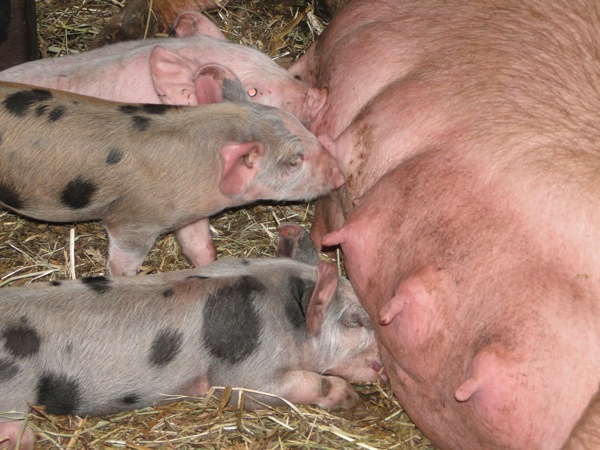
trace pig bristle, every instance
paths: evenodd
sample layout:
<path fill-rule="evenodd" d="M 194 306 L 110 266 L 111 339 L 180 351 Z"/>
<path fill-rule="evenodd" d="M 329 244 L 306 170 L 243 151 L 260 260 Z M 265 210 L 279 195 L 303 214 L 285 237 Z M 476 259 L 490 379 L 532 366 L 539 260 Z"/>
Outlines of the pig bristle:
<path fill-rule="evenodd" d="M 181 397 L 176 403 L 122 413 L 108 417 L 88 418 L 48 415 L 42 410 L 28 416 L 28 424 L 39 437 L 35 449 L 82 448 L 212 448 L 235 449 L 258 448 L 392 448 L 430 449 L 434 448 L 415 428 L 395 400 L 388 385 L 355 386 L 365 401 L 349 413 L 335 414 L 310 406 L 293 406 L 257 411 L 239 411 L 234 407 L 221 408 L 218 391 L 204 399 Z M 70 271 L 70 230 L 74 226 L 75 267 L 77 277 L 105 275 L 107 241 L 105 232 L 99 223 L 49 225 L 24 219 L 0 210 L 0 287 L 68 279 Z M 320 1 L 279 0 L 275 2 L 260 0 L 243 0 L 234 5 L 209 14 L 231 41 L 253 46 L 268 54 L 283 66 L 289 66 L 308 46 L 328 21 L 327 13 Z M 313 204 L 259 206 L 222 214 L 210 222 L 219 257 L 273 257 L 276 248 L 278 224 L 285 221 L 299 223 L 308 229 L 313 215 Z M 39 30 L 39 40 L 42 58 L 86 51 L 88 44 L 125 2 L 112 0 L 87 0 L 41 1 L 36 2 Z M 145 261 L 140 275 L 190 268 L 172 233 L 161 238 Z M 315 10 L 306 8 L 310 2 Z"/>

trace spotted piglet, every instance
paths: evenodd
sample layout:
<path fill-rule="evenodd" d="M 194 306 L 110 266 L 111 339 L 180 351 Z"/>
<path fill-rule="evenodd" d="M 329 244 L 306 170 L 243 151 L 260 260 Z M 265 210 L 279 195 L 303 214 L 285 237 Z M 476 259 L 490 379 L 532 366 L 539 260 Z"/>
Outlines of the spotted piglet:
<path fill-rule="evenodd" d="M 158 236 L 162 233 L 174 230 L 185 254 L 196 267 L 214 261 L 216 255 L 208 224 L 208 217 L 225 209 L 261 200 L 305 200 L 325 194 L 344 182 L 333 159 L 295 117 L 278 109 L 246 102 L 213 104 L 191 107 L 122 104 L 61 92 L 0 83 L 0 205 L 26 216 L 45 221 L 60 222 L 102 220 L 109 237 L 108 267 L 113 275 L 135 274 Z M 235 88 L 244 89 L 234 80 L 223 78 L 222 89 L 234 89 L 221 97 L 235 97 Z"/>
<path fill-rule="evenodd" d="M 316 250 L 305 245 L 298 252 L 298 242 L 311 242 L 297 225 L 287 224 L 280 233 L 279 258 L 222 259 L 202 268 L 136 277 L 102 277 L 0 289 L 0 411 L 27 412 L 31 404 L 43 405 L 47 412 L 55 414 L 101 415 L 151 405 L 167 400 L 162 394 L 204 395 L 211 386 L 236 386 L 271 393 L 297 403 L 311 403 L 326 408 L 350 408 L 359 398 L 346 380 L 376 381 L 381 367 L 373 332 L 368 317 L 347 280 L 338 276 L 335 265 L 322 262 L 314 266 L 303 261 L 316 262 Z M 247 398 L 244 404 L 249 407 L 281 403 L 277 398 L 252 394 L 254 400 Z M 19 428 L 19 422 L 7 421 L 0 424 L 0 434 L 14 437 Z M 26 442 L 33 442 L 32 434 L 28 431 Z"/>

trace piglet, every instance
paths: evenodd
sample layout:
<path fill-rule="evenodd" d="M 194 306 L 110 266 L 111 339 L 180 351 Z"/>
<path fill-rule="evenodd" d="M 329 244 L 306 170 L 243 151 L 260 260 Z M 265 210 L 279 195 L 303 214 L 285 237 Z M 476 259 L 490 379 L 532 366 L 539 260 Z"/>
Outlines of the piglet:
<path fill-rule="evenodd" d="M 325 103 L 327 90 L 313 87 L 294 77 L 264 54 L 253 48 L 228 42 L 216 25 L 207 18 L 196 13 L 189 12 L 180 16 L 175 26 L 178 37 L 125 42 L 73 55 L 34 61 L 0 72 L 0 80 L 27 84 L 72 92 L 115 101 L 138 103 L 191 104 L 203 104 L 211 101 L 214 72 L 225 73 L 218 78 L 239 79 L 244 88 L 242 95 L 250 101 L 280 108 L 293 114 L 306 124 L 315 118 Z"/>
<path fill-rule="evenodd" d="M 372 383 L 380 378 L 381 363 L 369 318 L 347 280 L 339 276 L 333 264 L 321 262 L 314 266 L 301 261 L 315 261 L 315 247 L 297 251 L 297 239 L 306 233 L 282 233 L 281 258 L 223 259 L 202 268 L 136 277 L 93 277 L 13 288 L 0 288 L 0 411 L 27 412 L 32 404 L 42 405 L 51 414 L 101 415 L 148 406 L 168 401 L 163 395 L 204 395 L 212 385 L 241 387 L 277 395 L 295 403 L 308 403 L 331 409 L 353 407 L 359 398 L 345 379 Z M 281 400 L 275 397 L 254 394 L 243 403 L 250 408 L 280 404 Z M 18 421 L 0 422 L 0 435 L 11 436 L 10 445 L 19 429 Z M 26 443 L 33 443 L 32 432 L 25 432 Z M 286 224 L 283 228 L 299 230 L 298 225 Z"/>
<path fill-rule="evenodd" d="M 119 104 L 61 92 L 30 88 L 20 85 L 0 84 L 0 205 L 26 216 L 45 221 L 62 222 L 102 220 L 109 237 L 108 267 L 112 275 L 135 274 L 158 236 L 162 233 L 174 230 L 185 254 L 195 266 L 200 266 L 215 260 L 216 252 L 210 235 L 208 217 L 225 209 L 261 200 L 304 200 L 322 195 L 341 185 L 343 180 L 333 159 L 295 117 L 274 108 L 248 103 L 226 103 L 189 107 Z"/>

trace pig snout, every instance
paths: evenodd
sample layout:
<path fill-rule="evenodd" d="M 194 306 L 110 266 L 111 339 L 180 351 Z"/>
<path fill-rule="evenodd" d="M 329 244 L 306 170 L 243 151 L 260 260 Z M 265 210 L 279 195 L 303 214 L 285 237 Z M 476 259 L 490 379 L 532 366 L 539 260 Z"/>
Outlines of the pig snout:
<path fill-rule="evenodd" d="M 344 183 L 344 177 L 334 157 L 330 152 L 327 146 L 319 139 L 305 128 L 290 117 L 283 120 L 290 132 L 300 137 L 306 150 L 303 156 L 304 163 L 308 165 L 312 168 L 313 176 L 315 180 L 323 180 L 325 185 L 330 189 L 339 189 Z M 327 139 L 323 138 L 323 140 L 328 143 Z"/>
<path fill-rule="evenodd" d="M 304 159 L 306 164 L 308 164 L 312 167 L 313 173 L 313 177 L 316 179 L 324 179 L 326 184 L 334 189 L 339 189 L 345 182 L 344 177 L 338 166 L 338 164 L 325 148 L 320 145 L 315 145 L 315 147 L 306 153 Z"/>
<path fill-rule="evenodd" d="M 344 183 L 345 175 L 341 169 L 342 165 L 338 159 L 338 156 L 335 150 L 336 150 L 335 143 L 331 136 L 325 133 L 320 133 L 317 137 L 318 141 L 324 149 L 326 154 L 328 154 L 334 160 L 335 166 L 332 170 L 332 178 L 335 184 L 335 189 L 339 189 Z"/>
<path fill-rule="evenodd" d="M 345 181 L 344 177 L 335 159 L 327 152 L 321 152 L 325 157 L 328 161 L 331 167 L 330 168 L 331 173 L 330 177 L 334 185 L 334 189 L 338 189 L 344 185 Z"/>
<path fill-rule="evenodd" d="M 34 446 L 35 438 L 30 428 L 23 428 L 22 421 L 6 421 L 4 422 L 0 422 L 0 449 L 5 450 L 33 450 Z"/>
<path fill-rule="evenodd" d="M 341 361 L 324 372 L 327 375 L 335 375 L 354 382 L 375 382 L 379 381 L 386 382 L 388 378 L 383 366 L 376 344 L 374 342 L 366 348 L 365 351 L 357 355 L 352 355 L 348 358 Z"/>

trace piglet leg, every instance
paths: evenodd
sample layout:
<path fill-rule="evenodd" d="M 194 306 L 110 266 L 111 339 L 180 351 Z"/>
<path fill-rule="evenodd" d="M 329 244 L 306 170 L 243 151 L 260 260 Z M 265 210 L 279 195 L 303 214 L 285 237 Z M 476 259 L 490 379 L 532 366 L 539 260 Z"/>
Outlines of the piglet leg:
<path fill-rule="evenodd" d="M 159 233 L 143 229 L 134 229 L 127 227 L 119 227 L 105 224 L 105 228 L 107 232 L 109 240 L 109 247 L 108 268 L 112 276 L 135 275 L 158 237 Z"/>
<path fill-rule="evenodd" d="M 356 405 L 359 400 L 359 396 L 352 388 L 349 383 L 341 378 L 334 376 L 323 376 L 314 372 L 299 370 L 285 372 L 283 379 L 279 380 L 277 388 L 275 393 L 293 403 L 302 404 L 313 404 L 326 409 L 349 409 Z"/>
<path fill-rule="evenodd" d="M 208 264 L 216 260 L 216 251 L 209 228 L 209 218 L 196 221 L 175 231 L 177 239 L 181 245 L 184 254 L 195 267 L 200 267 Z"/>

